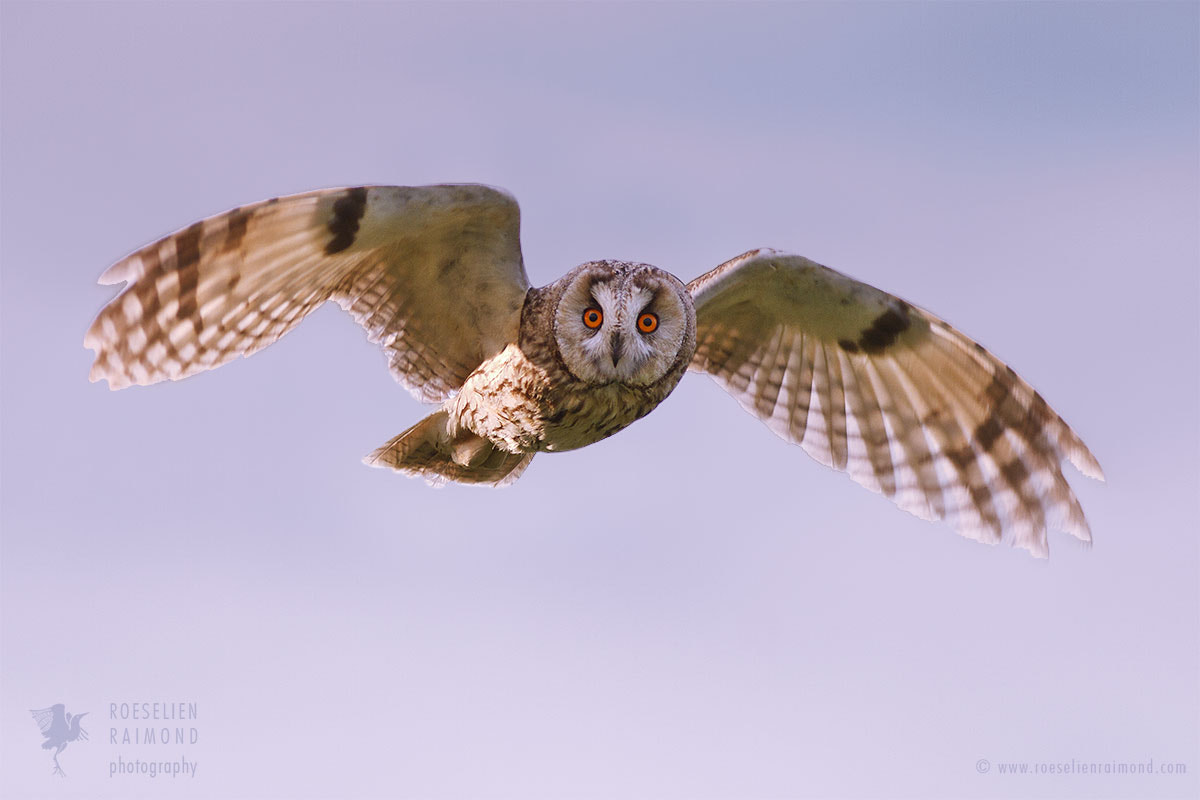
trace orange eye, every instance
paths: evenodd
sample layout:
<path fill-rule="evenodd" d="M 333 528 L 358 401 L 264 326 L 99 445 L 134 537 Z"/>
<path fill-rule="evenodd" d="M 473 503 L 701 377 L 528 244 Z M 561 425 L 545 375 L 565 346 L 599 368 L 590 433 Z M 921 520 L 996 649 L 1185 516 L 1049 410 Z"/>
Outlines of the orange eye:
<path fill-rule="evenodd" d="M 603 320 L 602 312 L 598 308 L 592 307 L 584 311 L 582 319 L 586 327 L 593 329 L 599 328 Z"/>
<path fill-rule="evenodd" d="M 637 323 L 638 330 L 643 333 L 650 333 L 656 330 L 658 326 L 658 319 L 656 315 L 652 313 L 646 312 L 639 316 Z"/>

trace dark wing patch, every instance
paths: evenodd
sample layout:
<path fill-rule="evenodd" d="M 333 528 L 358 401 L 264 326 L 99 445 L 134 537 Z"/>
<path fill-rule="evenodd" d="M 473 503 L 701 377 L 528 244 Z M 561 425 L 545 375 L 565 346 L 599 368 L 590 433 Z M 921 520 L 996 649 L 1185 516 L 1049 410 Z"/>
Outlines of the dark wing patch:
<path fill-rule="evenodd" d="M 328 229 L 333 237 L 325 247 L 326 254 L 331 255 L 344 251 L 352 245 L 359 228 L 359 222 L 366 211 L 367 191 L 365 187 L 354 187 L 346 190 L 345 194 L 334 202 L 332 219 L 328 222 Z"/>

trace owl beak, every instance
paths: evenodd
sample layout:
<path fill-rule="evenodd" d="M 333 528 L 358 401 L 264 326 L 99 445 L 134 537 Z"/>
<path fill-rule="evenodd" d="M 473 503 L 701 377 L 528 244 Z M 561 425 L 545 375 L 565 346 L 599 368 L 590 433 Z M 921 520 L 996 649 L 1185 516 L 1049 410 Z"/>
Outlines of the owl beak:
<path fill-rule="evenodd" d="M 622 334 L 618 331 L 613 331 L 610 337 L 610 342 L 613 366 L 616 367 L 623 353 L 623 343 Z"/>

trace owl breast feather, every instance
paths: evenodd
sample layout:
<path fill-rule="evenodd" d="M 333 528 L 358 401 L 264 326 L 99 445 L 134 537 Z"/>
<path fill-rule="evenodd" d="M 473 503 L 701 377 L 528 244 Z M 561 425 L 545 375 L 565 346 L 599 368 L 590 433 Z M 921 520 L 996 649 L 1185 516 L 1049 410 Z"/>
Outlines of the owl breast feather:
<path fill-rule="evenodd" d="M 613 435 L 653 410 L 677 385 L 683 371 L 668 376 L 654 385 L 641 387 L 613 383 L 597 385 L 585 383 L 570 376 L 553 376 L 527 358 L 517 345 L 509 345 L 504 351 L 485 362 L 468 377 L 460 392 L 446 403 L 446 408 L 455 424 L 491 441 L 498 447 L 512 453 L 549 452 L 577 449 Z"/>

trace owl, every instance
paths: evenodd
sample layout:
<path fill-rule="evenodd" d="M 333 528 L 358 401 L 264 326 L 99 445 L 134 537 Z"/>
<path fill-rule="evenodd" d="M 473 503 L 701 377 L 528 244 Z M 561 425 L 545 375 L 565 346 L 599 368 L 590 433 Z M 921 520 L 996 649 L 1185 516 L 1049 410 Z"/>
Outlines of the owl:
<path fill-rule="evenodd" d="M 518 203 L 507 193 L 480 184 L 416 187 L 364 186 L 316 191 L 243 206 L 191 225 L 125 257 L 102 274 L 101 284 L 127 284 L 98 314 L 84 341 L 96 353 L 90 380 L 107 380 L 111 389 L 179 379 L 256 352 L 287 333 L 314 309 L 331 299 L 347 311 L 385 352 L 393 377 L 437 410 L 366 456 L 366 463 L 439 482 L 504 486 L 518 479 L 536 453 L 577 449 L 612 435 L 655 409 L 689 371 L 706 373 L 775 433 L 920 518 L 946 520 L 965 536 L 993 544 L 1003 538 L 1044 558 L 1048 528 L 1059 529 L 1088 543 L 1090 528 L 1060 465 L 1065 458 L 1087 476 L 1103 479 L 1099 464 L 1076 434 L 1023 379 L 981 346 L 925 310 L 803 257 L 766 249 L 747 252 L 686 283 L 652 265 L 604 259 L 580 265 L 546 287 L 530 287 L 520 248 Z"/>

